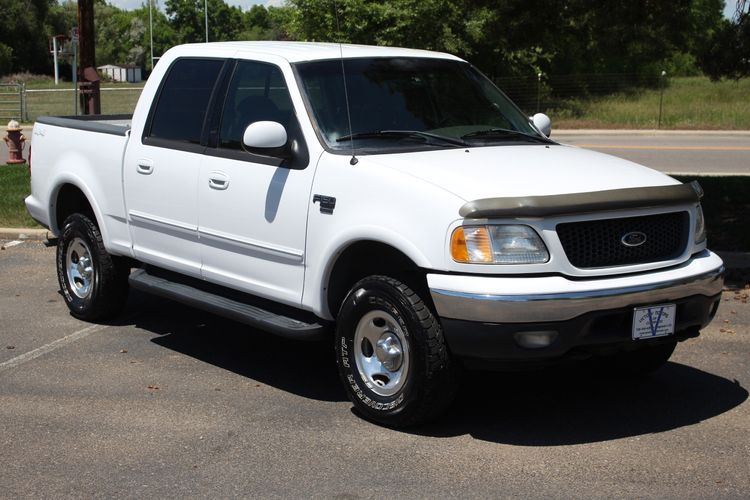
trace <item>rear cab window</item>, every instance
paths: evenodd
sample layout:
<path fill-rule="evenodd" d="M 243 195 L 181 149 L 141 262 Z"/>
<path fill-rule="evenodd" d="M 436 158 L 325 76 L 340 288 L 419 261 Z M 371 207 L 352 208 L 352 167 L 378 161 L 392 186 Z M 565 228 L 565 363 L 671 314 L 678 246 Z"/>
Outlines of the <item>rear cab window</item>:
<path fill-rule="evenodd" d="M 169 142 L 176 143 L 201 145 L 204 134 L 204 125 L 211 98 L 225 62 L 221 59 L 208 59 L 184 58 L 175 61 L 164 80 L 150 114 L 144 133 L 144 143 L 158 143 L 163 146 L 170 147 Z M 177 144 L 170 146 L 180 148 Z"/>

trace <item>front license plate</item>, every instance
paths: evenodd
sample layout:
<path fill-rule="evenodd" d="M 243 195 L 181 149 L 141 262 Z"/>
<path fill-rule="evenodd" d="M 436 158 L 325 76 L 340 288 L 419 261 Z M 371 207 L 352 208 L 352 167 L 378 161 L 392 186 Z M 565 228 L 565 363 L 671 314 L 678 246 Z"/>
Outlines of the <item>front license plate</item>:
<path fill-rule="evenodd" d="M 634 310 L 632 333 L 632 338 L 636 340 L 667 336 L 674 334 L 674 329 L 676 313 L 676 304 L 663 304 L 651 306 L 636 308 Z"/>

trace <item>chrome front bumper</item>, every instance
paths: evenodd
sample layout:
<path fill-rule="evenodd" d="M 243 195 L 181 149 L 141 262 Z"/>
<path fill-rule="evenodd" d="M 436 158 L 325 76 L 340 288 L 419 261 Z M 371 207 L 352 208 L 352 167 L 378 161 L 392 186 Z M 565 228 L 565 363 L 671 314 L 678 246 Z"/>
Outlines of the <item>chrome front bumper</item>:
<path fill-rule="evenodd" d="M 464 277 L 445 275 L 428 275 L 431 295 L 439 317 L 485 323 L 536 323 L 568 320 L 588 312 L 672 301 L 695 295 L 714 296 L 722 292 L 724 268 L 720 258 L 707 251 L 703 262 L 697 263 L 695 258 L 678 268 L 622 278 L 576 281 L 570 281 L 560 277 Z M 569 282 L 570 290 L 544 292 L 545 288 L 559 289 L 565 286 L 560 280 Z M 696 267 L 705 269 L 707 264 L 717 264 L 715 268 L 695 274 Z M 483 280 L 487 286 L 487 292 L 477 291 Z M 457 286 L 450 288 L 441 285 L 450 284 L 452 280 Z M 523 293 L 523 289 L 536 291 Z M 591 288 L 581 290 L 588 284 Z M 498 293 L 500 288 L 508 291 Z M 621 286 L 606 286 L 614 284 Z"/>

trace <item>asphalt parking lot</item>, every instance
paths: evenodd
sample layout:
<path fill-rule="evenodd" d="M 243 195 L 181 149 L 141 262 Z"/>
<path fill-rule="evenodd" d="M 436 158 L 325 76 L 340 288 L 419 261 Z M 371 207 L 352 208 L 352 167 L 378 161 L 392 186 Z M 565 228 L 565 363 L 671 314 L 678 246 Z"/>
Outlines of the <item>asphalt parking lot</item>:
<path fill-rule="evenodd" d="M 211 315 L 133 292 L 123 316 L 111 325 L 91 325 L 72 319 L 57 291 L 53 249 L 28 241 L 13 245 L 0 240 L 0 423 L 0 497 L 323 497 L 327 498 L 552 497 L 747 498 L 750 493 L 750 308 L 747 290 L 726 291 L 716 321 L 697 339 L 681 344 L 669 364 L 645 380 L 616 384 L 594 379 L 585 371 L 564 369 L 528 374 L 467 373 L 459 400 L 441 421 L 408 431 L 392 431 L 368 423 L 355 416 L 337 380 L 331 345 L 288 342 Z"/>

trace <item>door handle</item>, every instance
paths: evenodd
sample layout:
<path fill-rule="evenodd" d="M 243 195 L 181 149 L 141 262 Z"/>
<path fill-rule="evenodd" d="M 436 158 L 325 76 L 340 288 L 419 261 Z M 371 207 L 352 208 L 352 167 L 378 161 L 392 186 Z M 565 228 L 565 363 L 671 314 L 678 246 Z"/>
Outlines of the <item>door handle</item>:
<path fill-rule="evenodd" d="M 154 166 L 153 161 L 146 159 L 138 159 L 137 162 L 137 172 L 144 175 L 150 175 L 153 171 Z"/>
<path fill-rule="evenodd" d="M 229 178 L 223 175 L 214 174 L 208 178 L 208 183 L 209 187 L 216 190 L 227 190 L 229 183 Z"/>

